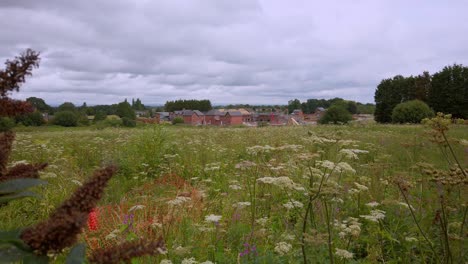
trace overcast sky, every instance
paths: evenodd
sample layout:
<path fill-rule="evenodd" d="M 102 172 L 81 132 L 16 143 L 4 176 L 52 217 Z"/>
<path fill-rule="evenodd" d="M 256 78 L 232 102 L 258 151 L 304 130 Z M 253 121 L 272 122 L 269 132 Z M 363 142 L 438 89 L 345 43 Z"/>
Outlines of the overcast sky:
<path fill-rule="evenodd" d="M 210 99 L 213 104 L 241 103 L 260 104 L 286 104 L 289 99 L 326 98 L 338 97 L 363 102 L 373 102 L 374 91 L 381 79 L 397 75 L 417 75 L 426 70 L 433 73 L 452 63 L 468 64 L 468 23 L 466 19 L 468 1 L 412 0 L 338 0 L 334 1 L 282 0 L 81 0 L 75 1 L 53 0 L 0 0 L 0 58 L 2 62 L 28 47 L 41 52 L 41 66 L 14 97 L 23 99 L 32 96 L 40 97 L 50 104 L 59 104 L 65 101 L 93 104 L 109 104 L 132 98 L 140 98 L 144 104 L 163 104 L 166 100 L 185 99 Z"/>

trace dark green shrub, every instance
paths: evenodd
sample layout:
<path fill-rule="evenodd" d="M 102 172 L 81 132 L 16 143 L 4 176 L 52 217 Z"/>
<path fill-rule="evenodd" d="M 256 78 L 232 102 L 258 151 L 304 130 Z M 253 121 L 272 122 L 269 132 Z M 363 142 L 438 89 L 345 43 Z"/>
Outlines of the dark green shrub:
<path fill-rule="evenodd" d="M 105 120 L 107 116 L 106 112 L 102 111 L 97 111 L 94 117 L 94 122 L 96 122 L 100 121 Z"/>
<path fill-rule="evenodd" d="M 184 123 L 184 119 L 181 117 L 176 117 L 172 120 L 172 124 L 182 124 Z"/>
<path fill-rule="evenodd" d="M 343 123 L 347 123 L 352 120 L 352 116 L 350 112 L 343 107 L 341 106 L 334 105 L 329 108 L 326 111 L 322 117 L 319 121 L 320 124 L 327 124 L 331 123 L 336 124 Z"/>
<path fill-rule="evenodd" d="M 74 113 L 70 111 L 60 111 L 62 112 L 57 112 L 54 116 L 53 120 L 53 124 L 60 125 L 58 126 L 70 127 L 77 126 L 78 124 L 78 116 Z"/>
<path fill-rule="evenodd" d="M 85 112 L 81 112 L 77 114 L 78 118 L 78 124 L 82 126 L 88 126 L 90 125 L 90 121 L 89 121 L 88 117 Z"/>
<path fill-rule="evenodd" d="M 8 117 L 0 117 L 0 132 L 3 132 L 11 130 L 15 125 L 15 123 L 13 119 Z"/>
<path fill-rule="evenodd" d="M 126 127 L 135 127 L 136 125 L 136 121 L 132 119 L 125 117 L 123 117 L 122 120 L 122 125 Z"/>
<path fill-rule="evenodd" d="M 44 124 L 46 122 L 45 121 L 41 113 L 37 111 L 23 115 L 17 116 L 15 119 L 17 123 L 20 123 L 24 125 L 25 126 L 40 126 Z"/>
<path fill-rule="evenodd" d="M 422 119 L 427 118 L 434 116 L 434 114 L 427 104 L 419 100 L 406 101 L 408 102 L 401 103 L 396 106 L 395 107 L 392 112 L 392 123 L 420 123 Z"/>

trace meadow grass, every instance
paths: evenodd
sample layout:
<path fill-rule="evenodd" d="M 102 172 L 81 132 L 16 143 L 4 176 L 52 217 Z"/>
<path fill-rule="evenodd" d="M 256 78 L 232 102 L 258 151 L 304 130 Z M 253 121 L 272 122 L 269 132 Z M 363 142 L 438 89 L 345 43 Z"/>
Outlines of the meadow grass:
<path fill-rule="evenodd" d="M 1 208 L 0 231 L 31 225 L 44 218 L 97 168 L 105 164 L 116 163 L 120 171 L 111 181 L 99 206 L 99 227 L 97 231 L 86 230 L 81 238 L 91 250 L 138 237 L 155 238 L 163 234 L 168 250 L 167 255 L 140 259 L 137 263 L 158 263 L 165 259 L 177 263 L 196 263 L 206 261 L 221 263 L 364 263 L 386 262 L 393 263 L 466 262 L 466 220 L 467 196 L 466 181 L 447 183 L 432 180 L 432 170 L 448 171 L 458 175 L 445 145 L 432 143 L 425 127 L 418 125 L 354 125 L 344 126 L 315 126 L 242 128 L 147 126 L 131 129 L 56 128 L 19 129 L 11 162 L 48 162 L 49 166 L 41 175 L 49 184 L 36 190 L 42 198 L 15 201 Z M 455 153 L 464 169 L 468 166 L 468 146 L 464 145 L 468 137 L 468 126 L 453 125 L 447 133 Z"/>

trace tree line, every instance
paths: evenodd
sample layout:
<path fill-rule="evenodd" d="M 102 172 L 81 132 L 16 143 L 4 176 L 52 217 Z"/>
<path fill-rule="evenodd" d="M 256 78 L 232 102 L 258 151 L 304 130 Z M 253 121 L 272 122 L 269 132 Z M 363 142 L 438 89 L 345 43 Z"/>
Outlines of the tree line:
<path fill-rule="evenodd" d="M 212 105 L 210 101 L 211 100 L 184 100 L 180 99 L 180 100 L 171 101 L 167 101 L 164 106 L 165 111 L 170 112 L 172 112 L 185 109 L 190 110 L 208 111 L 212 109 Z"/>
<path fill-rule="evenodd" d="M 345 109 L 352 114 L 374 114 L 375 105 L 369 103 L 365 104 L 336 97 L 331 99 L 308 99 L 304 102 L 302 102 L 298 99 L 290 100 L 288 103 L 288 112 L 291 113 L 295 110 L 298 109 L 302 110 L 304 114 L 311 114 L 315 112 L 317 108 L 321 107 L 326 109 L 334 105 L 339 106 Z"/>
<path fill-rule="evenodd" d="M 442 70 L 432 75 L 425 71 L 422 75 L 405 77 L 401 75 L 397 75 L 392 78 L 384 79 L 378 84 L 374 97 L 376 105 L 374 116 L 377 122 L 384 123 L 392 122 L 392 114 L 395 107 L 402 103 L 417 100 L 421 101 L 428 105 L 433 111 L 451 114 L 455 118 L 459 118 L 468 119 L 468 67 L 461 65 L 455 64 L 453 65 L 444 67 Z"/>

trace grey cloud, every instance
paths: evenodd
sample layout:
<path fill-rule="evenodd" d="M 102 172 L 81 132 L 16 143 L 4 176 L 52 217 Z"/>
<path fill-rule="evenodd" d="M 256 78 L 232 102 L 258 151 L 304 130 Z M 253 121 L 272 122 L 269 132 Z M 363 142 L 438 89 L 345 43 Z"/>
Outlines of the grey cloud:
<path fill-rule="evenodd" d="M 328 98 L 337 96 L 372 103 L 375 88 L 380 80 L 396 74 L 418 74 L 425 70 L 433 72 L 455 62 L 466 64 L 468 60 L 467 31 L 464 13 L 468 6 L 465 1 L 374 1 L 370 0 L 350 1 L 314 1 L 248 0 L 234 1 L 226 0 L 158 1 L 104 0 L 64 1 L 0 0 L 0 42 L 0 59 L 10 58 L 28 46 L 42 52 L 41 66 L 23 88 L 18 97 L 41 96 L 52 103 L 67 101 L 95 103 L 114 103 L 124 98 L 139 97 L 146 103 L 159 103 L 180 98 L 209 98 L 214 103 L 287 103 L 289 99 Z"/>

